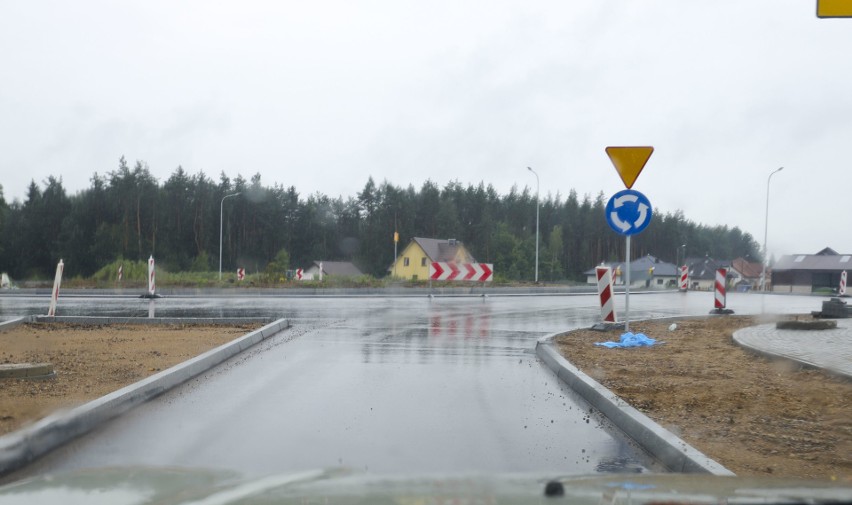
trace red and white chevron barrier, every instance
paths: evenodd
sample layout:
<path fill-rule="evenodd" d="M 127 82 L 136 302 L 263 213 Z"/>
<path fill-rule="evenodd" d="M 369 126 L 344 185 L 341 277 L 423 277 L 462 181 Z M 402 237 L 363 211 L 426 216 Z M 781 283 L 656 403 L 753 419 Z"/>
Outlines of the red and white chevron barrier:
<path fill-rule="evenodd" d="M 244 280 L 245 276 L 245 269 L 243 268 L 238 268 L 237 271 L 237 277 L 238 281 L 240 281 Z"/>
<path fill-rule="evenodd" d="M 726 285 L 727 269 L 721 268 L 716 271 L 715 284 L 715 309 L 726 309 Z"/>
<path fill-rule="evenodd" d="M 453 262 L 432 262 L 430 265 L 430 280 L 441 281 L 463 281 L 486 282 L 492 281 L 493 273 L 493 264 L 481 263 L 473 263 L 457 264 Z"/>
<path fill-rule="evenodd" d="M 846 291 L 847 277 L 847 271 L 843 270 L 841 274 L 840 280 L 840 284 L 838 294 L 841 296 L 845 295 Z"/>
<path fill-rule="evenodd" d="M 600 301 L 602 318 L 604 322 L 616 322 L 616 317 L 613 300 L 612 277 L 610 268 L 599 266 L 596 270 L 598 293 Z"/>
<path fill-rule="evenodd" d="M 680 291 L 688 291 L 688 266 L 684 265 L 684 266 L 680 267 L 679 286 Z"/>

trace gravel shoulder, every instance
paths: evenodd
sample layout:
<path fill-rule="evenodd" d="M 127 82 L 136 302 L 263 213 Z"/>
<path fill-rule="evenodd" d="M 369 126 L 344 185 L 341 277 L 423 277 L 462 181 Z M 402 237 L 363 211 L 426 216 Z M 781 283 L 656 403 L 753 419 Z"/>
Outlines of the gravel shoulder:
<path fill-rule="evenodd" d="M 249 333 L 261 325 L 218 326 L 176 325 L 120 325 L 96 326 L 55 323 L 31 323 L 0 332 L 0 364 L 50 362 L 54 367 L 55 377 L 43 379 L 0 379 L 0 435 L 19 429 L 57 410 L 71 408 L 100 397 Z"/>
<path fill-rule="evenodd" d="M 602 332 L 587 330 L 573 331 L 554 340 L 561 354 L 576 366 L 639 410 L 730 470 L 741 476 L 766 475 L 852 481 L 852 382 L 815 370 L 802 369 L 785 360 L 774 360 L 753 354 L 734 344 L 732 337 L 734 330 L 764 322 L 748 316 L 725 316 L 676 321 L 676 330 L 670 331 L 671 321 L 631 323 L 631 331 L 663 341 L 662 345 L 628 349 L 607 349 L 594 343 L 619 339 L 620 331 Z"/>

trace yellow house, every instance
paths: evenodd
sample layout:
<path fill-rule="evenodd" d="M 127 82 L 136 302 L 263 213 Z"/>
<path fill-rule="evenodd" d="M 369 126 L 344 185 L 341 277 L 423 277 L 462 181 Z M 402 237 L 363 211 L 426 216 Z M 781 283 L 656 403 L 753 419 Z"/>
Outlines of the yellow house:
<path fill-rule="evenodd" d="M 415 237 L 403 250 L 398 256 L 396 261 L 390 268 L 390 273 L 393 277 L 412 280 L 429 280 L 430 263 L 435 262 L 476 263 L 476 261 L 463 245 L 455 239 L 435 239 Z"/>

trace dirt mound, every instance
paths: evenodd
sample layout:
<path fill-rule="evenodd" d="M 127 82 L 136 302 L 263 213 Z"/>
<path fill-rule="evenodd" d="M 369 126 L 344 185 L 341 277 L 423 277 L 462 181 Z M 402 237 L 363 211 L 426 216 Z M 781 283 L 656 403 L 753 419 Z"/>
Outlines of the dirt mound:
<path fill-rule="evenodd" d="M 618 340 L 620 332 L 577 331 L 557 338 L 556 343 L 564 357 L 626 401 L 707 455 L 739 475 L 763 475 L 852 480 L 852 383 L 816 370 L 800 369 L 787 360 L 772 360 L 752 354 L 733 343 L 732 334 L 738 328 L 759 324 L 752 317 L 721 316 L 676 322 L 677 328 L 670 332 L 671 321 L 631 323 L 631 331 L 663 341 L 663 345 L 626 349 L 608 349 L 593 344 L 603 341 Z"/>

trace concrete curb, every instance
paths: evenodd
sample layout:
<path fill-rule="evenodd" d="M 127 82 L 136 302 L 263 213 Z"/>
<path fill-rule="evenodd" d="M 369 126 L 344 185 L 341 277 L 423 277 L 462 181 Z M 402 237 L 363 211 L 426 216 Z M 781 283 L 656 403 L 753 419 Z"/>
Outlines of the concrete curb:
<path fill-rule="evenodd" d="M 232 325 L 258 323 L 272 323 L 274 318 L 266 317 L 248 317 L 240 318 L 236 317 L 218 318 L 190 318 L 168 317 L 123 317 L 101 316 L 33 316 L 29 322 L 44 323 L 65 323 L 87 325 L 105 325 L 112 324 L 131 325 L 135 324 L 142 325 L 165 325 L 170 324 L 203 325 Z"/>
<path fill-rule="evenodd" d="M 607 417 L 612 423 L 670 470 L 682 473 L 706 473 L 721 476 L 731 476 L 735 474 L 688 444 L 628 404 L 622 399 L 580 370 L 560 355 L 550 341 L 562 333 L 546 336 L 537 342 L 536 353 L 558 377 L 579 394 L 591 405 Z"/>
<path fill-rule="evenodd" d="M 99 425 L 168 390 L 199 375 L 256 344 L 289 327 L 289 320 L 280 319 L 219 347 L 109 394 L 68 411 L 51 415 L 28 427 L 0 437 L 0 476 L 21 468 L 54 449 L 92 430 Z"/>
<path fill-rule="evenodd" d="M 1 322 L 0 323 L 0 331 L 5 330 L 11 329 L 25 323 L 32 322 L 34 317 L 28 316 L 26 317 L 20 317 Z"/>

